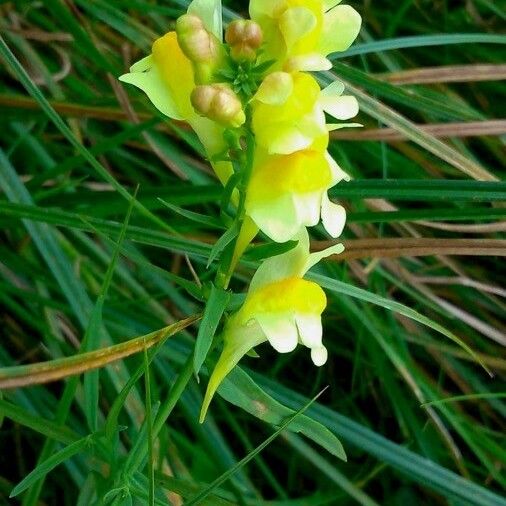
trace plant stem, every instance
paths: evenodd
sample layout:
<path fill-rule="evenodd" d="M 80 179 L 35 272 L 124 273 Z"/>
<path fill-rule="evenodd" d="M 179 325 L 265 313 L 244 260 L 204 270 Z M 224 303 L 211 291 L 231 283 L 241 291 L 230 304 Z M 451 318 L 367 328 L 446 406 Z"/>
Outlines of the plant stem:
<path fill-rule="evenodd" d="M 236 216 L 234 221 L 238 226 L 239 234 L 229 249 L 224 252 L 218 271 L 216 278 L 216 285 L 221 288 L 227 289 L 238 261 L 249 243 L 256 234 L 258 230 L 251 224 L 246 225 L 246 211 L 245 207 L 246 203 L 247 190 L 253 169 L 254 156 L 255 150 L 255 142 L 254 135 L 251 128 L 251 117 L 248 109 L 247 114 L 245 145 L 241 153 L 240 162 L 241 177 L 237 187 L 239 191 L 239 201 Z"/>

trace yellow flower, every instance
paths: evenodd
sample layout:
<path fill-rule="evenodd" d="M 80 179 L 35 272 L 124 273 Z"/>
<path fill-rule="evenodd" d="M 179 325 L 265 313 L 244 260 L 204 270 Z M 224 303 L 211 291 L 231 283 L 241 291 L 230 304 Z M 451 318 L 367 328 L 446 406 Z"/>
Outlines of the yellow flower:
<path fill-rule="evenodd" d="M 330 53 L 347 50 L 360 32 L 361 17 L 352 7 L 345 5 L 338 5 L 341 0 L 250 0 L 250 17 L 262 27 L 265 40 L 265 51 L 263 56 L 264 60 L 275 60 L 277 67 L 287 70 L 302 70 L 310 71 L 329 70 L 332 66 L 327 57 Z"/>
<path fill-rule="evenodd" d="M 267 340 L 279 353 L 287 353 L 293 351 L 299 342 L 310 349 L 312 360 L 316 366 L 322 366 L 327 360 L 327 351 L 322 342 L 322 329 L 321 316 L 327 304 L 326 295 L 319 285 L 303 278 L 307 271 L 322 259 L 330 255 L 341 253 L 345 249 L 341 244 L 318 253 L 309 254 L 309 236 L 304 228 L 297 237 L 298 243 L 296 247 L 287 253 L 271 258 L 263 262 L 253 278 L 243 306 L 226 323 L 223 334 L 224 346 L 222 353 L 210 378 L 201 412 L 200 421 L 204 420 L 208 408 L 214 394 L 225 377 L 247 352 Z"/>
<path fill-rule="evenodd" d="M 119 79 L 123 82 L 131 84 L 142 90 L 157 109 L 166 116 L 176 120 L 187 121 L 197 134 L 204 146 L 210 158 L 222 152 L 227 148 L 224 138 L 224 126 L 215 121 L 201 116 L 196 112 L 191 102 L 191 95 L 196 86 L 193 64 L 186 56 L 179 45 L 176 32 L 169 32 L 155 41 L 152 47 L 152 53 L 132 66 L 129 73 L 122 75 Z M 208 31 L 221 40 L 222 36 L 221 13 L 221 1 L 195 0 L 189 7 L 188 12 L 200 18 Z M 221 181 L 224 185 L 233 172 L 232 163 L 223 161 L 213 163 L 213 168 Z"/>
<path fill-rule="evenodd" d="M 352 118 L 358 113 L 358 104 L 355 98 L 350 96 L 343 96 L 344 86 L 341 82 L 335 82 L 321 92 L 318 82 L 310 75 L 302 72 L 290 73 L 278 71 L 268 75 L 261 84 L 253 100 L 252 124 L 257 143 L 271 154 L 290 154 L 296 151 L 306 149 L 313 145 L 316 139 L 324 139 L 329 135 L 326 125 L 325 112 L 340 120 Z"/>
<path fill-rule="evenodd" d="M 340 235 L 345 225 L 346 213 L 343 207 L 331 202 L 327 194 L 327 190 L 342 180 L 349 180 L 348 174 L 342 171 L 325 149 L 320 149 L 316 146 L 287 155 L 270 155 L 261 149 L 257 150 L 254 169 L 247 193 L 246 202 L 246 212 L 261 230 L 275 242 L 286 242 L 298 233 L 302 227 L 315 226 L 321 219 L 326 230 L 334 239 Z"/>

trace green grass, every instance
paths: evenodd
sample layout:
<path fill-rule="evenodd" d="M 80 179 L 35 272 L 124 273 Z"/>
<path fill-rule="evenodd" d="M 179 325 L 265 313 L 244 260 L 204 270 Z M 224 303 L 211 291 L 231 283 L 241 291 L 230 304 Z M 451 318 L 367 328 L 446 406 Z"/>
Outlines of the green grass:
<path fill-rule="evenodd" d="M 0 128 L 0 382 L 8 378 L 27 382 L 47 377 L 48 369 L 35 363 L 48 362 L 60 381 L 0 391 L 0 504 L 40 505 L 144 504 L 263 505 L 506 505 L 505 439 L 506 393 L 504 237 L 506 212 L 505 135 L 439 138 L 419 126 L 500 119 L 506 88 L 499 78 L 506 40 L 501 33 L 504 15 L 496 2 L 351 1 L 365 20 L 359 41 L 345 54 L 335 55 L 333 71 L 318 76 L 323 83 L 339 77 L 362 104 L 359 120 L 367 129 L 391 127 L 406 140 L 389 142 L 335 138 L 329 150 L 354 181 L 334 187 L 331 196 L 344 202 L 350 214 L 344 236 L 353 260 L 323 262 L 312 275 L 325 289 L 330 302 L 324 318 L 325 340 L 330 352 L 329 364 L 317 371 L 302 350 L 279 356 L 266 345 L 259 348 L 260 358 L 247 357 L 225 382 L 203 425 L 197 423 L 203 394 L 215 358 L 212 341 L 221 313 L 239 305 L 242 297 L 214 291 L 201 325 L 193 320 L 170 326 L 205 311 L 200 283 L 209 287 L 217 268 L 207 260 L 225 246 L 224 226 L 220 216 L 221 188 L 213 177 L 196 138 L 179 124 L 165 121 L 135 88 L 123 88 L 140 122 L 132 121 L 112 81 L 148 50 L 153 39 L 169 29 L 186 4 L 181 0 L 15 1 L 0 4 Z M 445 83 L 443 71 L 431 70 L 433 84 L 393 85 L 387 75 L 449 65 L 468 66 L 471 78 L 461 83 Z M 236 294 L 244 292 L 256 264 L 273 249 L 260 238 L 231 281 Z M 492 65 L 490 81 L 471 80 L 474 63 Z M 226 19 L 245 13 L 247 1 L 226 1 Z M 315 242 L 328 240 L 319 226 L 311 232 Z M 88 369 L 100 349 L 100 368 Z M 458 254 L 443 256 L 454 243 Z"/>

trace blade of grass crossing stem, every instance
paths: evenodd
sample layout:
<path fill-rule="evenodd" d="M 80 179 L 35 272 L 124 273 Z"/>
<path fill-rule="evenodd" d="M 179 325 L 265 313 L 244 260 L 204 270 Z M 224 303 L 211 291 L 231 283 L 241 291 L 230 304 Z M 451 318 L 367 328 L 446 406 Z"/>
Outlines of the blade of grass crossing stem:
<path fill-rule="evenodd" d="M 148 358 L 147 346 L 144 350 L 145 385 L 145 395 L 146 417 L 148 444 L 148 480 L 149 484 L 148 489 L 148 506 L 154 506 L 155 502 L 155 487 L 154 464 L 153 439 L 153 435 L 152 428 L 153 430 L 151 395 L 151 387 L 150 362 Z"/>
<path fill-rule="evenodd" d="M 12 52 L 0 34 L 0 53 L 23 85 L 29 93 L 39 104 L 49 118 L 63 135 L 76 149 L 101 177 L 112 185 L 118 193 L 124 197 L 130 203 L 133 199 L 135 207 L 139 210 L 139 212 L 165 230 L 172 232 L 172 228 L 155 215 L 139 202 L 135 201 L 128 191 L 122 186 L 116 180 L 78 140 L 70 129 L 56 112 L 26 72 L 16 57 Z"/>
<path fill-rule="evenodd" d="M 197 379 L 200 370 L 205 360 L 210 349 L 219 324 L 226 308 L 230 300 L 230 293 L 212 284 L 209 297 L 206 304 L 203 317 L 199 329 L 195 345 L 194 360 L 194 373 Z"/>
<path fill-rule="evenodd" d="M 56 467 L 68 459 L 79 453 L 92 445 L 93 441 L 89 435 L 67 446 L 50 457 L 38 466 L 31 472 L 17 485 L 13 489 L 9 497 L 12 498 L 17 496 L 39 480 L 44 477 Z"/>
<path fill-rule="evenodd" d="M 337 294 L 345 294 L 358 299 L 375 304 L 389 310 L 396 312 L 428 327 L 447 337 L 467 352 L 476 362 L 480 364 L 487 373 L 492 377 L 494 377 L 490 370 L 477 354 L 464 342 L 457 336 L 438 323 L 410 308 L 402 304 L 392 300 L 384 298 L 368 291 L 328 277 L 323 275 L 311 274 L 308 277 L 315 281 L 323 287 Z"/>
<path fill-rule="evenodd" d="M 213 492 L 218 487 L 230 478 L 233 474 L 246 465 L 259 453 L 275 440 L 291 423 L 295 421 L 297 417 L 304 413 L 320 396 L 324 392 L 322 391 L 294 414 L 285 420 L 277 430 L 254 450 L 231 468 L 215 480 L 206 488 L 196 496 L 188 500 L 186 504 L 188 506 L 193 506 L 199 504 Z"/>
<path fill-rule="evenodd" d="M 104 304 L 113 276 L 116 265 L 118 261 L 122 245 L 125 238 L 126 232 L 131 216 L 133 208 L 133 204 L 137 194 L 138 186 L 134 195 L 134 200 L 130 201 L 129 207 L 119 235 L 119 237 L 106 273 L 102 286 L 91 315 L 90 322 L 87 328 L 82 346 L 83 351 L 92 351 L 96 349 L 100 346 L 100 339 L 102 323 L 102 316 Z M 99 368 L 84 375 L 84 399 L 87 422 L 91 432 L 96 432 L 98 428 L 99 381 Z"/>

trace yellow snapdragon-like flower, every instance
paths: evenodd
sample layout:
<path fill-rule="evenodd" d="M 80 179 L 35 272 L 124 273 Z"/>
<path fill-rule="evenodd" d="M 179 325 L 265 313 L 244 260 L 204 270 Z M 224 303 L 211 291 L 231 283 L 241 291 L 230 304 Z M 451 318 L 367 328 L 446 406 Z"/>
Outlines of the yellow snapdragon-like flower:
<path fill-rule="evenodd" d="M 299 343 L 310 349 L 312 361 L 318 366 L 322 366 L 327 360 L 327 351 L 322 342 L 322 329 L 321 316 L 327 304 L 326 295 L 320 286 L 314 282 L 303 279 L 308 270 L 322 259 L 330 255 L 341 253 L 345 248 L 340 244 L 318 253 L 309 254 L 309 236 L 304 228 L 297 237 L 298 243 L 295 248 L 284 254 L 270 258 L 263 262 L 253 278 L 243 306 L 226 323 L 223 334 L 224 348 L 209 381 L 201 413 L 201 422 L 205 417 L 207 410 L 214 394 L 226 375 L 231 371 L 244 355 L 260 344 L 267 341 L 280 353 L 287 353 L 293 351 Z"/>
<path fill-rule="evenodd" d="M 344 51 L 349 48 L 359 33 L 361 24 L 361 17 L 353 8 L 347 5 L 338 5 L 342 0 L 250 0 L 250 17 L 259 24 L 264 32 L 265 48 L 263 59 L 268 60 L 275 60 L 277 68 L 288 70 L 300 70 L 311 71 L 328 70 L 333 66 L 327 58 L 330 53 Z"/>
<path fill-rule="evenodd" d="M 223 121 L 217 121 L 203 116 L 193 107 L 191 99 L 192 94 L 196 87 L 195 72 L 194 66 L 185 54 L 180 46 L 176 32 L 169 32 L 155 41 L 152 47 L 152 53 L 132 66 L 129 73 L 122 75 L 119 79 L 123 82 L 131 84 L 142 90 L 157 109 L 170 118 L 188 122 L 200 139 L 209 157 L 222 153 L 226 148 L 224 137 L 225 126 Z M 221 10 L 221 1 L 195 0 L 189 7 L 188 12 L 202 20 L 203 25 L 217 39 L 222 39 Z M 219 161 L 212 164 L 215 171 L 221 181 L 225 183 L 233 172 L 232 164 L 225 161 Z M 237 114 L 231 119 L 231 123 L 237 122 Z"/>
<path fill-rule="evenodd" d="M 287 155 L 270 155 L 261 149 L 257 149 L 254 169 L 246 197 L 246 212 L 261 230 L 274 241 L 279 242 L 288 241 L 297 234 L 302 227 L 315 226 L 322 219 L 323 224 L 329 235 L 335 238 L 341 234 L 346 220 L 345 208 L 330 201 L 327 193 L 328 189 L 343 180 L 349 180 L 349 176 L 339 167 L 326 150 L 326 146 L 317 146 L 318 142 L 310 148 Z"/>
<path fill-rule="evenodd" d="M 321 91 L 317 81 L 310 75 L 302 72 L 292 73 L 278 71 L 267 76 L 260 86 L 253 100 L 252 124 L 257 144 L 264 148 L 271 154 L 289 154 L 309 148 L 318 139 L 325 138 L 328 134 L 326 123 L 325 112 L 339 120 L 347 120 L 357 115 L 359 110 L 357 100 L 351 96 L 343 96 L 344 85 L 337 81 Z"/>

